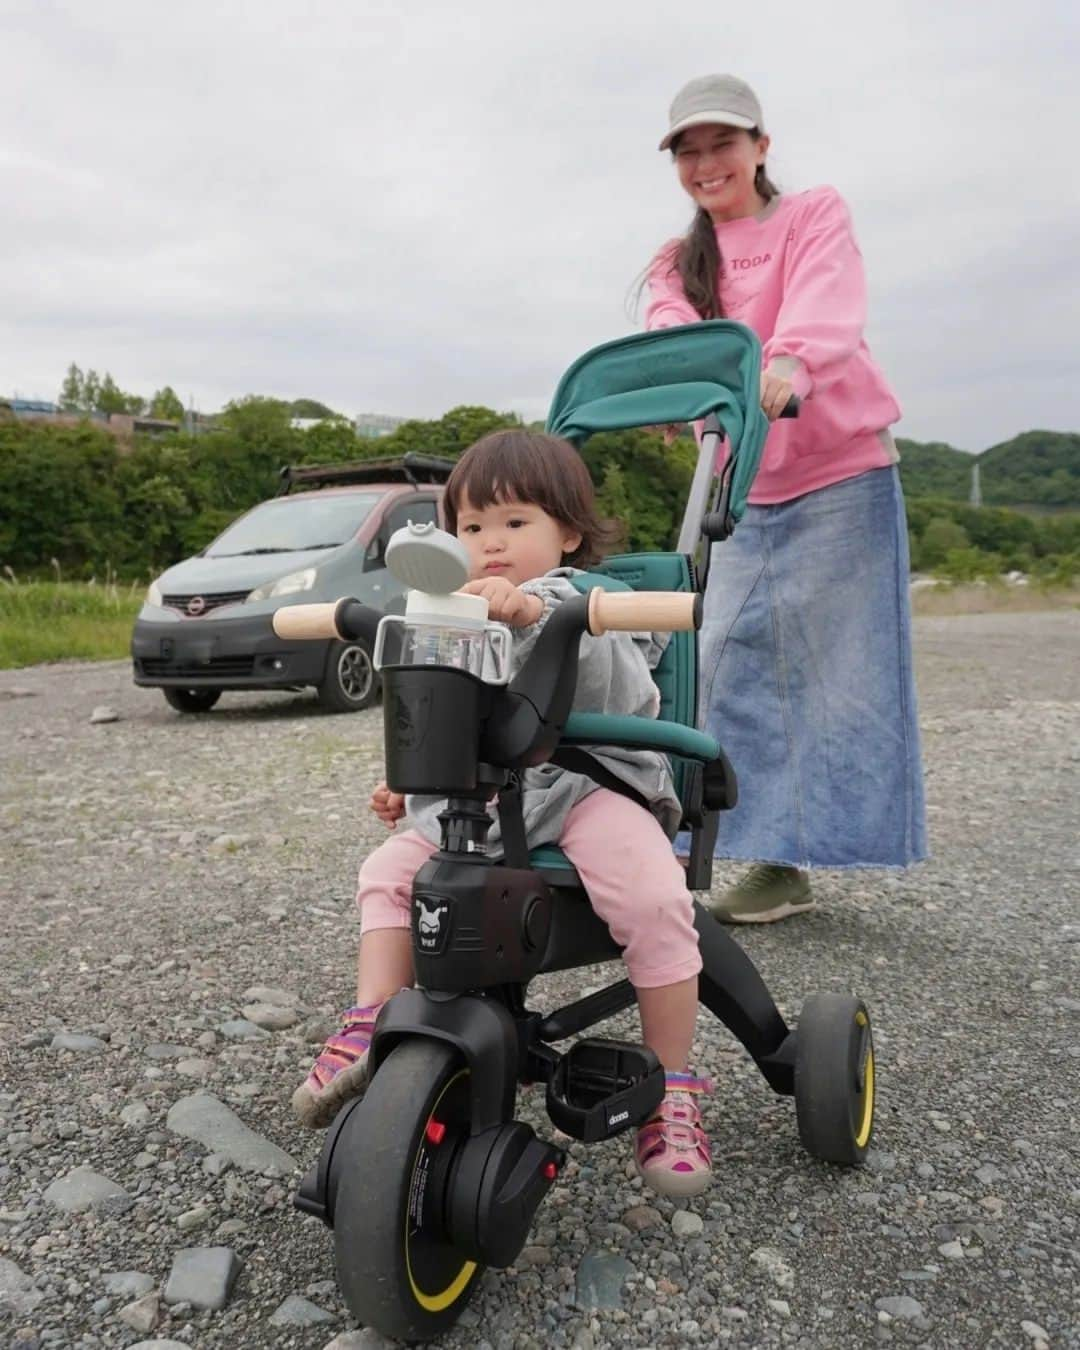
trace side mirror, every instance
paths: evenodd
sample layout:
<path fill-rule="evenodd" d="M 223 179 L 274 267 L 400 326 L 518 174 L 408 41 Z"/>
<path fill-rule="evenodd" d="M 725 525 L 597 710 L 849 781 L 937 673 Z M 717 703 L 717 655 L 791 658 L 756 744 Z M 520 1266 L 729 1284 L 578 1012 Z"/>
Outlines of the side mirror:
<path fill-rule="evenodd" d="M 381 533 L 374 538 L 370 542 L 365 553 L 364 562 L 364 570 L 372 570 L 384 566 L 384 559 L 387 539 Z"/>

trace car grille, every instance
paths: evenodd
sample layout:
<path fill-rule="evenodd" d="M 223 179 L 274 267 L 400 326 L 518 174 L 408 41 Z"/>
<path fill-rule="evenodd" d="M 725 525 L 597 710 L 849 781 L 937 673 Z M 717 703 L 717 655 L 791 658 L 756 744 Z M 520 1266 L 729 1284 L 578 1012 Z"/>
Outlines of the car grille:
<path fill-rule="evenodd" d="M 160 658 L 140 658 L 142 674 L 149 676 L 188 677 L 244 677 L 252 674 L 254 667 L 254 656 L 227 656 L 211 658 L 208 662 L 199 663 L 185 662 L 180 663 Z"/>
<path fill-rule="evenodd" d="M 162 602 L 164 606 L 173 608 L 190 617 L 201 617 L 212 610 L 225 606 L 244 602 L 250 592 L 250 588 L 243 591 L 214 593 L 164 594 Z M 190 607 L 193 600 L 202 602 L 201 607 L 197 606 L 193 614 Z"/>

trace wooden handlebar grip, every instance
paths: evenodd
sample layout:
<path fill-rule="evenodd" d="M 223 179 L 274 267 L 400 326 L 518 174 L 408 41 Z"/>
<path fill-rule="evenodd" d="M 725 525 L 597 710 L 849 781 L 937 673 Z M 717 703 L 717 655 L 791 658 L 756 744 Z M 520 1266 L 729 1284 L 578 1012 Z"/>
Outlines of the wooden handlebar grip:
<path fill-rule="evenodd" d="M 671 632 L 697 629 L 701 620 L 701 596 L 695 593 L 657 592 L 609 592 L 597 586 L 589 592 L 588 611 L 588 630 L 596 637 L 607 631 L 644 631 Z"/>
<path fill-rule="evenodd" d="M 340 637 L 336 620 L 336 612 L 340 602 L 285 605 L 273 613 L 272 624 L 275 634 L 281 638 L 308 640 Z"/>

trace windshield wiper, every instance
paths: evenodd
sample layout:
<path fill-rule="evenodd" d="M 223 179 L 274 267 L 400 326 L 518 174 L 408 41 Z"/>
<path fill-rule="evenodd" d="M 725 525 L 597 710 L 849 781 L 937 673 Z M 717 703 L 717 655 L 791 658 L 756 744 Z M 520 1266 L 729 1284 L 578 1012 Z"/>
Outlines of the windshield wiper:
<path fill-rule="evenodd" d="M 293 548 L 287 547 L 262 547 L 241 551 L 234 553 L 221 553 L 214 555 L 207 555 L 215 557 L 228 557 L 262 555 L 298 551 Z"/>
<path fill-rule="evenodd" d="M 310 551 L 340 547 L 345 541 L 336 541 L 334 542 L 322 543 L 299 546 L 296 551 Z"/>

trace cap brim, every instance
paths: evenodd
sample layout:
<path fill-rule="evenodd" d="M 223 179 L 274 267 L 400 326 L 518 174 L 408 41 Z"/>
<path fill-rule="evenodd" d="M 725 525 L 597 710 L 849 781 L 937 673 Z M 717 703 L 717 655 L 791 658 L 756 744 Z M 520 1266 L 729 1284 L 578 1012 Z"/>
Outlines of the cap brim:
<path fill-rule="evenodd" d="M 750 130 L 756 125 L 755 121 L 738 114 L 719 111 L 715 112 L 701 112 L 690 115 L 671 127 L 657 148 L 661 151 L 669 149 L 673 139 L 683 131 L 693 126 L 714 124 L 732 126 L 741 129 Z"/>

